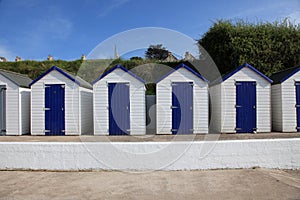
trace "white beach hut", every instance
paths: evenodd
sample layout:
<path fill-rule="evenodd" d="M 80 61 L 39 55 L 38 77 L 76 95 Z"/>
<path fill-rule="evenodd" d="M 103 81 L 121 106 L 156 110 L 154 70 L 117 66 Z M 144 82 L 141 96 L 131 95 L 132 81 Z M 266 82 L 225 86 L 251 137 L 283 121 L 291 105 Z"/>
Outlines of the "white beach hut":
<path fill-rule="evenodd" d="M 146 116 L 145 93 L 145 81 L 130 71 L 120 65 L 116 65 L 104 73 L 93 82 L 94 100 L 94 135 L 142 135 L 146 134 Z"/>
<path fill-rule="evenodd" d="M 92 91 L 92 87 L 90 84 L 79 77 L 66 72 L 55 66 L 53 66 L 30 84 L 32 93 L 31 94 L 31 135 L 71 135 L 92 134 L 93 130 L 92 105 L 93 105 L 92 100 L 93 95 Z"/>
<path fill-rule="evenodd" d="M 208 81 L 198 73 L 193 70 L 184 64 L 179 65 L 157 81 L 156 90 L 156 104 L 157 134 L 183 134 L 208 133 L 208 117 L 209 106 L 208 85 Z"/>
<path fill-rule="evenodd" d="M 274 131 L 289 132 L 300 132 L 300 71 L 300 66 L 298 67 L 291 68 L 274 74 L 270 77 L 273 81 L 272 88 L 272 127 Z"/>
<path fill-rule="evenodd" d="M 271 85 L 272 81 L 266 76 L 250 65 L 246 63 L 220 79 L 213 82 L 210 87 L 211 107 L 211 117 L 210 128 L 212 133 L 242 133 L 265 132 L 271 132 Z"/>
<path fill-rule="evenodd" d="M 29 85 L 32 80 L 28 76 L 21 74 L 4 70 L 0 70 L 0 128 L 1 134 L 12 135 L 19 135 L 26 134 L 30 132 L 30 92 Z"/>

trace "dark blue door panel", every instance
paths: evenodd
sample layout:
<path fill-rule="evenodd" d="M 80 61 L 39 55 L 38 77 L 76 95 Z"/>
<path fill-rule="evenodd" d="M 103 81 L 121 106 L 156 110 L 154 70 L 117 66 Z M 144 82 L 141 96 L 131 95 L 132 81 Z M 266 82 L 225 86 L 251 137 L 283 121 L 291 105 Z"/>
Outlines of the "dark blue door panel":
<path fill-rule="evenodd" d="M 64 85 L 60 84 L 54 84 L 50 85 L 45 85 L 45 135 L 64 135 L 65 129 L 65 102 L 64 104 L 65 96 L 65 89 Z"/>
<path fill-rule="evenodd" d="M 239 133 L 253 133 L 253 131 L 256 131 L 256 82 L 236 82 L 236 132 Z"/>
<path fill-rule="evenodd" d="M 193 83 L 189 82 L 173 82 L 172 85 L 172 134 L 192 134 L 193 132 Z"/>
<path fill-rule="evenodd" d="M 300 132 L 300 82 L 296 82 L 295 84 L 296 90 L 296 108 L 297 124 L 297 132 Z"/>
<path fill-rule="evenodd" d="M 109 135 L 126 135 L 130 133 L 130 105 L 129 88 L 129 84 L 125 83 L 109 83 L 108 85 L 109 101 Z"/>

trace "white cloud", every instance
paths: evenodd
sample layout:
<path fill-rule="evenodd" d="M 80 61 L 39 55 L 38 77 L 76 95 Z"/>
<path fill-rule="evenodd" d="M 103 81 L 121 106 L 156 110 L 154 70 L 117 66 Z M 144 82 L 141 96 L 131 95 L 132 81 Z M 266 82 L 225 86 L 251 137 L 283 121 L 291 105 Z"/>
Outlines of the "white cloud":
<path fill-rule="evenodd" d="M 105 16 L 114 10 L 129 2 L 131 0 L 116 0 L 114 1 L 109 5 L 101 10 L 100 14 L 98 15 L 101 17 Z M 109 2 L 108 0 L 107 2 Z"/>

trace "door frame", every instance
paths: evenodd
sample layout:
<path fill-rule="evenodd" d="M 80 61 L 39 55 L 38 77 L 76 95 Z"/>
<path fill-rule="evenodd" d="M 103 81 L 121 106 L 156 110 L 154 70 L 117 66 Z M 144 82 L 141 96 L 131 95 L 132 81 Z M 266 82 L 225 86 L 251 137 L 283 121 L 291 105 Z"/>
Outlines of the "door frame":
<path fill-rule="evenodd" d="M 3 90 L 0 92 L 4 91 L 3 102 L 3 109 L 1 114 L 3 114 L 2 118 L 3 117 L 2 121 L 3 119 L 3 126 L 1 130 L 0 131 L 0 135 L 5 135 L 6 133 L 6 119 L 7 121 L 6 116 L 6 109 L 7 107 L 6 102 L 6 98 L 7 94 L 6 93 L 7 89 L 7 85 L 3 84 L 4 85 L 0 85 L 0 89 Z"/>
<path fill-rule="evenodd" d="M 65 92 L 66 84 L 64 83 L 52 83 L 46 84 L 45 82 L 44 87 L 44 110 L 45 122 L 44 127 L 45 127 L 44 131 L 45 129 L 45 135 L 65 135 L 65 126 L 66 128 L 65 119 L 65 107 L 66 107 L 65 103 L 65 99 L 66 91 Z M 59 133 L 51 133 L 51 130 L 47 130 L 46 125 L 47 121 L 46 120 L 46 112 L 48 111 L 46 107 L 46 88 L 49 87 L 50 87 L 55 85 L 60 85 L 63 89 L 63 119 L 62 128 L 63 128 L 61 132 Z"/>
<path fill-rule="evenodd" d="M 175 81 L 175 80 L 171 82 L 171 110 L 172 108 L 171 115 L 171 120 L 172 118 L 171 127 L 171 133 L 174 134 L 193 134 L 194 132 L 194 96 L 194 81 Z M 192 94 L 191 102 L 192 100 L 191 104 L 192 108 L 191 109 L 191 114 L 192 116 L 190 121 L 191 123 L 191 128 L 188 130 L 184 130 L 184 132 L 177 132 L 181 130 L 175 129 L 174 121 L 174 117 L 176 117 L 172 114 L 174 114 L 173 110 L 177 108 L 173 107 L 174 105 L 174 100 L 173 85 L 176 84 L 182 84 L 180 83 L 185 84 L 189 84 L 191 87 L 191 96 Z M 181 121 L 182 117 L 181 106 L 180 108 L 180 124 L 182 123 Z M 182 125 L 179 125 L 179 129 L 180 127 Z M 176 98 L 177 100 L 177 97 Z M 186 131 L 188 132 L 185 132 Z"/>
<path fill-rule="evenodd" d="M 126 81 L 122 82 L 107 82 L 108 104 L 108 135 L 130 135 L 131 130 L 131 108 L 130 103 L 131 105 L 130 90 L 130 82 Z M 111 103 L 110 88 L 109 90 L 110 84 L 124 84 L 128 86 L 128 100 L 129 104 L 127 107 L 128 113 L 127 111 L 128 125 L 127 123 L 128 129 L 124 130 L 118 126 L 118 129 L 123 132 L 121 133 L 114 133 L 110 131 L 112 131 L 110 128 L 112 121 L 111 123 L 111 119 L 113 119 L 115 123 L 115 119 L 112 115 L 111 117 Z"/>
<path fill-rule="evenodd" d="M 235 85 L 236 99 L 235 105 L 236 121 L 236 129 L 235 127 L 236 133 L 254 133 L 257 129 L 257 86 L 257 82 L 255 81 L 235 81 Z M 239 122 L 241 122 L 241 118 L 240 120 L 238 114 L 238 109 L 240 109 L 242 105 L 238 105 L 239 102 L 238 101 L 239 96 L 238 95 L 238 84 L 242 84 L 245 83 L 252 84 L 255 86 L 254 89 L 254 93 L 255 99 L 253 96 L 254 100 L 254 105 L 252 105 L 253 107 L 254 113 L 252 113 L 254 117 L 254 119 L 252 119 L 253 123 L 253 127 L 254 126 L 251 131 L 246 130 L 243 130 L 243 128 L 250 129 L 249 127 L 238 127 Z M 246 113 L 248 120 L 250 117 L 248 112 L 248 114 Z M 248 109 L 250 108 L 251 110 L 251 105 L 250 107 L 248 103 Z M 244 125 L 247 123 L 243 123 Z"/>

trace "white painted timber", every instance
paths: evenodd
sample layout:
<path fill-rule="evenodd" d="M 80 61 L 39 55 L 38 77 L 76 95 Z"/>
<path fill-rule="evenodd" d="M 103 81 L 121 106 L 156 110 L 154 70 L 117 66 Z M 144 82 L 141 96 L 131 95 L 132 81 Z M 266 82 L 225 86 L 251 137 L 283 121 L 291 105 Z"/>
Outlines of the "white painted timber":
<path fill-rule="evenodd" d="M 210 127 L 214 129 L 214 130 L 223 133 L 235 133 L 236 123 L 236 90 L 235 81 L 254 81 L 257 83 L 256 88 L 256 110 L 257 128 L 257 132 L 271 132 L 271 84 L 266 80 L 252 70 L 247 67 L 244 67 L 226 80 L 221 83 L 210 88 L 211 102 L 212 110 L 211 121 L 216 124 Z M 217 100 L 221 98 L 221 102 Z"/>
<path fill-rule="evenodd" d="M 87 128 L 92 122 L 87 123 L 89 124 L 83 124 L 92 119 L 92 111 L 91 113 L 92 105 L 92 90 L 86 89 L 81 87 L 77 84 L 56 70 L 52 70 L 47 74 L 31 86 L 31 135 L 45 135 L 45 113 L 44 109 L 45 105 L 45 84 L 65 84 L 65 135 L 80 135 L 83 133 L 89 132 L 93 128 Z M 86 102 L 85 108 L 81 108 L 82 104 L 85 104 Z M 84 94 L 84 97 L 81 98 L 80 94 Z M 84 119 L 80 119 L 83 115 Z"/>
<path fill-rule="evenodd" d="M 6 135 L 20 135 L 29 133 L 30 119 L 30 111 L 29 113 L 30 105 L 30 89 L 26 88 L 22 88 L 17 85 L 13 82 L 2 75 L 0 73 L 0 85 L 5 85 L 6 87 Z"/>
<path fill-rule="evenodd" d="M 179 68 L 179 69 L 170 74 L 162 80 L 157 83 L 156 90 L 156 102 L 157 110 L 156 108 L 157 130 L 157 134 L 172 134 L 171 130 L 172 128 L 172 108 L 171 110 L 172 102 L 172 82 L 194 82 L 193 91 L 193 133 L 208 133 L 208 111 L 209 107 L 208 100 L 208 84 L 204 81 L 186 69 L 184 68 Z"/>
<path fill-rule="evenodd" d="M 192 170 L 205 169 L 248 168 L 257 167 L 283 169 L 300 169 L 300 139 L 274 139 L 209 141 L 183 142 L 118 142 L 114 143 L 104 142 L 92 142 L 82 143 L 66 142 L 0 142 L 0 155 L 1 159 L 0 166 L 0 170 L 11 169 L 54 170 L 156 170 Z"/>
<path fill-rule="evenodd" d="M 130 106 L 130 135 L 142 135 L 146 134 L 146 114 L 145 85 L 140 81 L 128 73 L 119 68 L 117 68 L 98 81 L 93 85 L 94 96 L 93 100 L 94 106 L 94 135 L 109 135 L 109 114 L 108 105 L 109 107 L 108 98 L 108 83 L 129 83 L 130 90 L 129 88 Z"/>

